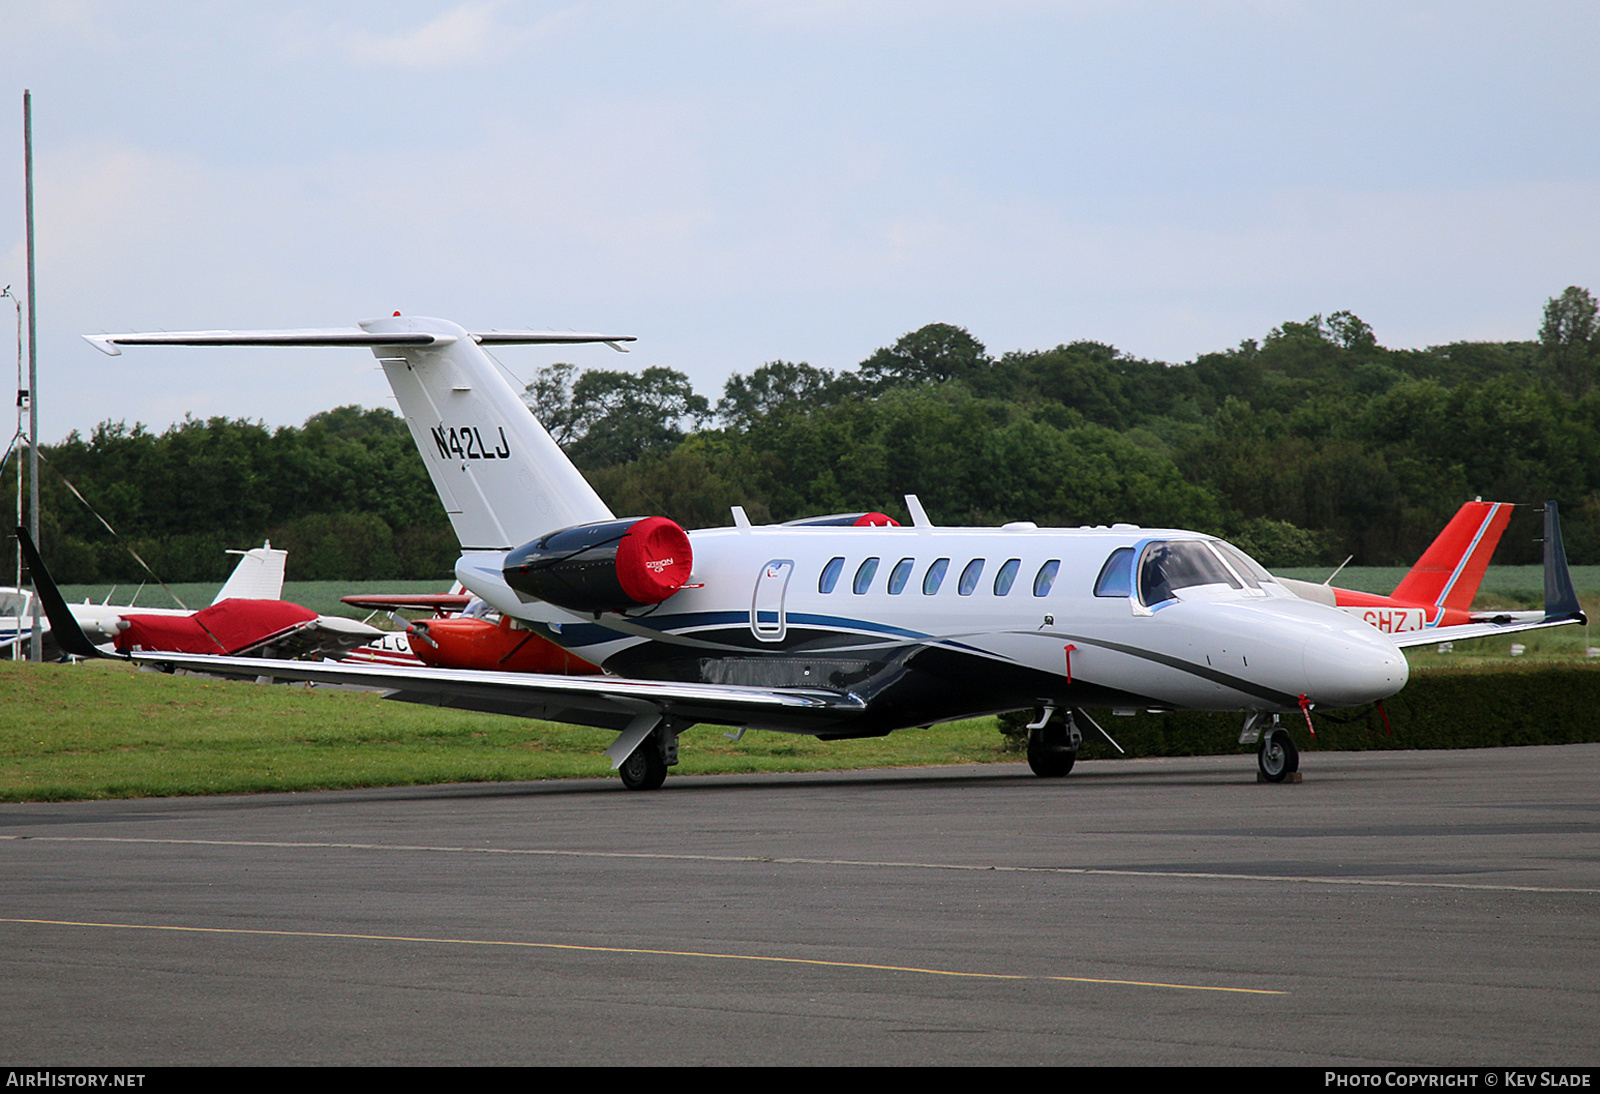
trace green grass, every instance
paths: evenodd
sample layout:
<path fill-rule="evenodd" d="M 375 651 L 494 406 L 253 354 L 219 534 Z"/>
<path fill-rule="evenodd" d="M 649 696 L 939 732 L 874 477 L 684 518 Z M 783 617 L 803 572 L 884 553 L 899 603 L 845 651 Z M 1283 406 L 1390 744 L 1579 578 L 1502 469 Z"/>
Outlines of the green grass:
<path fill-rule="evenodd" d="M 43 665 L 0 661 L 0 800 L 19 801 L 190 795 L 607 776 L 610 762 L 600 753 L 615 737 L 606 731 L 382 701 L 376 693 L 230 682 L 143 672 L 121 664 Z M 1012 760 L 992 719 L 978 719 L 858 741 L 821 742 L 808 737 L 752 731 L 734 743 L 709 726 L 693 728 L 681 738 L 679 774 L 831 770 L 886 766 L 915 766 Z"/>
<path fill-rule="evenodd" d="M 381 701 L 375 693 L 238 683 L 156 674 L 106 662 L 69 666 L 0 663 L 0 801 L 188 795 L 605 776 L 611 772 L 602 752 L 614 737 L 605 731 Z M 753 731 L 733 743 L 712 727 L 696 727 L 682 737 L 680 773 L 780 772 L 989 762 L 1018 759 L 987 717 L 859 741 L 821 742 L 809 737 Z M 1595 666 L 1588 627 L 1567 627 L 1457 643 L 1453 652 L 1440 655 L 1432 645 L 1407 651 L 1416 674 L 1544 665 Z M 287 584 L 285 597 L 324 613 L 362 614 L 337 602 L 350 592 L 439 592 L 440 582 L 316 582 Z M 1539 567 L 1491 568 L 1478 603 L 1498 608 L 1536 607 L 1543 596 Z M 1365 567 L 1340 573 L 1340 586 L 1388 592 L 1404 570 Z M 1576 568 L 1574 581 L 1592 614 L 1600 605 L 1600 566 Z M 180 586 L 177 591 L 193 608 L 209 603 L 221 584 Z M 147 590 L 140 603 L 156 607 L 166 594 Z M 100 586 L 88 594 L 101 600 L 110 589 Z M 1513 643 L 1525 646 L 1524 656 L 1511 657 Z M 87 595 L 79 586 L 68 593 L 75 600 Z"/>

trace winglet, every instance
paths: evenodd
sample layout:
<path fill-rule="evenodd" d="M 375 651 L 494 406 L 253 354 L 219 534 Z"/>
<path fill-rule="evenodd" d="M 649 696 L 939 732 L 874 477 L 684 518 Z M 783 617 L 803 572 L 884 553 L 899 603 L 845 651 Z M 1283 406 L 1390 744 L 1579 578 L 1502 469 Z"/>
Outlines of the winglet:
<path fill-rule="evenodd" d="M 1545 509 L 1544 564 L 1545 612 L 1547 620 L 1564 619 L 1586 622 L 1572 581 L 1560 528 L 1557 502 L 1547 501 Z"/>
<path fill-rule="evenodd" d="M 72 614 L 58 588 L 42 562 L 36 547 L 26 529 L 18 526 L 16 532 L 27 567 L 51 625 L 52 636 L 62 650 L 72 655 L 85 658 L 105 658 L 110 657 L 89 640 Z"/>

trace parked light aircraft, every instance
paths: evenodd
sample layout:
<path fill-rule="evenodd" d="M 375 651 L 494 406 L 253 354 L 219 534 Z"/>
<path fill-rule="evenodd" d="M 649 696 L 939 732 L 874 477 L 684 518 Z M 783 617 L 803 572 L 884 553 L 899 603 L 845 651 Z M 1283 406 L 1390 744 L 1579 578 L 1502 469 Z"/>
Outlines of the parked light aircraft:
<path fill-rule="evenodd" d="M 1073 765 L 1088 707 L 1241 711 L 1248 715 L 1242 741 L 1258 741 L 1262 777 L 1279 782 L 1296 768 L 1297 752 L 1278 716 L 1382 701 L 1405 685 L 1409 672 L 1400 648 L 1415 636 L 1382 634 L 1333 607 L 1298 598 L 1236 547 L 1201 533 L 1120 525 L 1073 529 L 936 527 L 913 495 L 906 498 L 911 526 L 755 525 L 735 506 L 733 527 L 686 532 L 665 517 L 616 518 L 529 412 L 480 346 L 519 343 L 622 342 L 618 335 L 469 331 L 448 321 L 394 316 L 345 330 L 221 331 L 87 336 L 106 353 L 125 345 L 367 346 L 379 359 L 462 546 L 457 578 L 494 608 L 606 671 L 589 677 L 172 656 L 145 659 L 208 672 L 369 684 L 393 689 L 390 698 L 606 727 L 619 731 L 607 752 L 628 788 L 658 788 L 677 756 L 678 734 L 697 723 L 844 738 L 884 735 L 899 728 L 1023 708 L 1038 710 L 1029 738 L 1029 764 L 1042 776 L 1064 776 Z M 1509 624 L 1502 631 L 1580 620 L 1569 581 L 1538 622 Z M 1465 636 L 1472 625 L 1434 628 L 1422 641 Z"/>
<path fill-rule="evenodd" d="M 400 623 L 407 623 L 398 613 L 404 611 L 432 612 L 437 619 L 459 614 L 474 598 L 457 583 L 450 592 L 434 594 L 358 594 L 341 597 L 341 602 L 350 606 L 388 614 L 390 618 Z M 368 663 L 417 668 L 423 663 L 412 649 L 411 635 L 408 627 L 386 632 L 372 641 L 347 652 L 339 660 L 351 664 Z"/>
<path fill-rule="evenodd" d="M 68 606 L 73 618 L 94 643 L 111 643 L 120 652 L 143 650 L 248 655 L 269 651 L 278 656 L 336 653 L 372 639 L 381 632 L 355 621 L 323 615 L 281 600 L 287 551 L 271 548 L 270 541 L 259 548 L 228 552 L 241 558 L 209 607 L 196 611 L 84 602 Z M 0 588 L 0 599 L 6 618 L 0 618 L 0 646 L 28 641 L 29 591 Z M 61 651 L 48 624 L 42 628 L 45 659 L 59 658 Z"/>
<path fill-rule="evenodd" d="M 389 611 L 434 611 L 433 618 L 410 621 L 403 632 L 410 663 L 446 668 L 586 675 L 596 675 L 602 671 L 509 616 L 505 616 L 471 594 L 361 594 L 341 597 L 343 604 Z M 376 643 L 352 651 L 344 660 L 400 663 L 394 652 Z"/>
<path fill-rule="evenodd" d="M 1447 626 L 1481 622 L 1503 623 L 1542 618 L 1542 612 L 1472 611 L 1472 604 L 1493 553 L 1514 509 L 1510 503 L 1490 503 L 1479 499 L 1465 503 L 1388 596 L 1331 586 L 1331 582 L 1318 584 L 1279 577 L 1280 583 L 1304 598 L 1336 606 L 1381 631 L 1392 633 L 1422 631 Z"/>

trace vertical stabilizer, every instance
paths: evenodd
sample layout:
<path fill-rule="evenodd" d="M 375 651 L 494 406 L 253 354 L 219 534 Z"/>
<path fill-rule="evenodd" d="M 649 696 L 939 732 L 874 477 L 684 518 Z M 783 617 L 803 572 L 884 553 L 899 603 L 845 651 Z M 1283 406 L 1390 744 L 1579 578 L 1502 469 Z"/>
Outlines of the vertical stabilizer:
<path fill-rule="evenodd" d="M 613 514 L 564 454 L 469 333 L 446 320 L 396 316 L 360 324 L 370 334 L 425 332 L 443 336 L 430 345 L 382 345 L 374 347 L 463 550 L 509 550 L 550 531 L 581 523 L 613 519 Z"/>
<path fill-rule="evenodd" d="M 1474 501 L 1465 503 L 1394 590 L 1393 599 L 1413 604 L 1423 604 L 1470 610 L 1490 559 L 1509 520 L 1513 508 L 1511 504 Z"/>
<path fill-rule="evenodd" d="M 241 555 L 239 563 L 212 603 L 216 604 L 228 599 L 281 600 L 285 571 L 286 551 L 271 548 L 268 541 L 261 547 L 242 552 L 230 551 Z"/>
<path fill-rule="evenodd" d="M 1573 618 L 1582 619 L 1583 613 L 1572 581 L 1560 528 L 1557 503 L 1553 500 L 1546 503 L 1545 514 L 1544 559 L 1545 612 L 1548 620 Z"/>

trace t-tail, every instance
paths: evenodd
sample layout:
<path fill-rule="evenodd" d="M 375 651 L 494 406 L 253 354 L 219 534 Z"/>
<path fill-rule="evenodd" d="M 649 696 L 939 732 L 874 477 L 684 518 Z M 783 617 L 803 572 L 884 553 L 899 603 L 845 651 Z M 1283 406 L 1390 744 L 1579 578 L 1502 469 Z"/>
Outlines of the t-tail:
<path fill-rule="evenodd" d="M 230 549 L 227 553 L 240 555 L 240 561 L 212 602 L 216 604 L 228 599 L 267 600 L 278 600 L 282 597 L 287 551 L 271 548 L 269 540 L 260 547 L 243 551 Z"/>
<path fill-rule="evenodd" d="M 427 332 L 445 337 L 430 345 L 375 345 L 372 350 L 381 363 L 464 552 L 511 550 L 544 533 L 583 523 L 613 519 L 614 515 L 557 445 L 481 347 L 476 336 L 445 320 L 395 317 L 360 324 L 370 334 Z"/>
<path fill-rule="evenodd" d="M 1405 603 L 1466 610 L 1470 609 L 1493 553 L 1510 518 L 1513 506 L 1507 503 L 1484 502 L 1480 500 L 1465 503 L 1393 591 L 1392 599 Z"/>
<path fill-rule="evenodd" d="M 560 332 L 504 331 L 470 332 L 447 320 L 397 316 L 360 323 L 360 328 L 295 330 L 167 332 L 84 336 L 99 349 L 114 355 L 125 345 L 368 346 L 379 359 L 464 552 L 507 551 L 546 533 L 576 525 L 613 519 L 612 513 L 528 409 L 481 346 L 485 345 L 606 343 L 617 349 L 632 336 Z"/>

